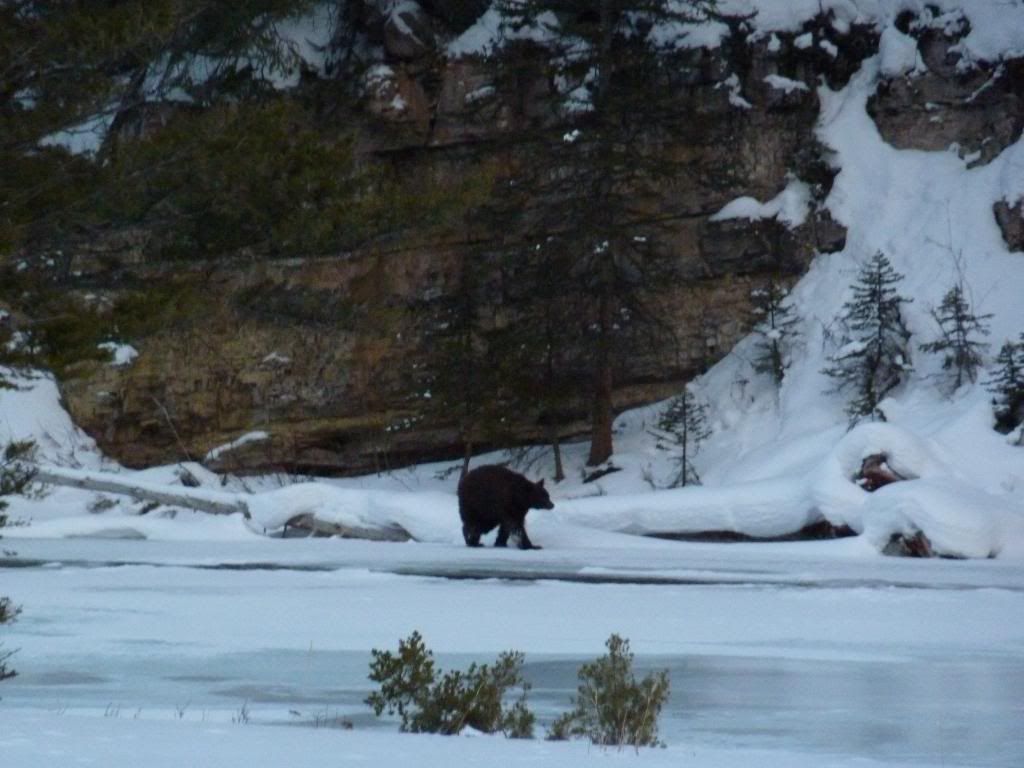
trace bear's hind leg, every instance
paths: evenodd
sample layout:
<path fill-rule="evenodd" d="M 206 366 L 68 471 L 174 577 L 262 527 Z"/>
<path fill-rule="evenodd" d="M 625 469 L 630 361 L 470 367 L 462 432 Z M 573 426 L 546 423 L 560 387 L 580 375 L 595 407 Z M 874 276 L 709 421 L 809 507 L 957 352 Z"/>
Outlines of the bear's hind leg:
<path fill-rule="evenodd" d="M 510 526 L 506 523 L 502 521 L 494 546 L 497 547 L 506 547 L 511 530 Z"/>

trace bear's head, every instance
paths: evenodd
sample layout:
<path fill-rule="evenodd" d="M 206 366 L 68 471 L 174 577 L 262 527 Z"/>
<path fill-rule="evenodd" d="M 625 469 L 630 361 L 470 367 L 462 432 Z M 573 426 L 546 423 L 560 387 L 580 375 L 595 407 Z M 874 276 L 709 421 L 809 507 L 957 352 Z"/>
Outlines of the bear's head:
<path fill-rule="evenodd" d="M 544 486 L 544 479 L 532 484 L 529 508 L 536 509 L 553 509 L 554 505 L 547 491 Z"/>

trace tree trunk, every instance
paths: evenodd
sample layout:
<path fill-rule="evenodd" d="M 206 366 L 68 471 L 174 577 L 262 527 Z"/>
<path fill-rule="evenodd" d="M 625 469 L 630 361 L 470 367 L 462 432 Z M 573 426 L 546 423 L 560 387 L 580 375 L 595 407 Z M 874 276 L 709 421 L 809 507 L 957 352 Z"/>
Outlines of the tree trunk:
<path fill-rule="evenodd" d="M 590 451 L 587 464 L 591 466 L 602 464 L 609 459 L 613 452 L 612 424 L 613 420 L 613 378 L 611 349 L 612 341 L 612 304 L 607 284 L 599 297 L 599 323 L 595 367 L 595 388 L 592 414 Z"/>
<path fill-rule="evenodd" d="M 464 440 L 464 453 L 462 466 L 460 474 L 460 479 L 464 478 L 468 473 L 470 468 L 470 464 L 473 452 L 473 443 L 471 439 L 468 438 Z"/>
<path fill-rule="evenodd" d="M 554 467 L 555 472 L 554 477 L 555 483 L 560 482 L 565 479 L 564 469 L 558 434 L 556 426 L 552 424 L 549 427 L 549 441 L 553 451 Z"/>

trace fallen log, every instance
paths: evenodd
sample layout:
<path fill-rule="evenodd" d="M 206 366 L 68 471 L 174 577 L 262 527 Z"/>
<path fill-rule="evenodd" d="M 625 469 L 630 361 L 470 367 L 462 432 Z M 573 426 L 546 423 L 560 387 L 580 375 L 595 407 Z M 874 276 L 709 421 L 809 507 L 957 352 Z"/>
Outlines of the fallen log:
<path fill-rule="evenodd" d="M 270 530 L 264 528 L 254 519 L 248 503 L 234 494 L 189 487 L 180 488 L 136 481 L 111 473 L 75 470 L 52 467 L 37 467 L 34 480 L 42 483 L 97 492 L 124 495 L 138 501 L 143 501 L 219 515 L 241 514 L 251 530 L 272 537 L 294 537 L 298 536 L 331 537 L 380 541 L 406 542 L 414 538 L 403 528 L 393 524 L 374 527 L 346 524 L 318 518 L 311 512 L 300 512 L 291 517 L 283 527 Z"/>
<path fill-rule="evenodd" d="M 180 491 L 174 487 L 143 483 L 122 478 L 111 473 L 87 472 L 54 468 L 38 467 L 34 479 L 42 483 L 99 492 L 111 493 L 128 496 L 138 501 L 146 501 L 221 515 L 240 514 L 246 519 L 250 519 L 251 515 L 247 505 L 244 501 L 230 494 L 184 488 Z"/>

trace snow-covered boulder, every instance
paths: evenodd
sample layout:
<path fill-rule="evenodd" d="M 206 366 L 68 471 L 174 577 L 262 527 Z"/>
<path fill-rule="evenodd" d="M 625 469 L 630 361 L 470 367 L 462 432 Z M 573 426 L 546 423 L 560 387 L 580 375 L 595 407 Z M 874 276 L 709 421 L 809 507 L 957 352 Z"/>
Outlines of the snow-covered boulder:
<path fill-rule="evenodd" d="M 920 534 L 924 536 L 933 555 L 976 558 L 994 557 L 1003 554 L 1024 554 L 1024 511 L 1017 505 L 962 482 L 946 478 L 936 478 L 889 485 L 872 494 L 862 508 L 863 536 L 880 551 L 884 550 L 894 538 L 911 539 Z"/>
<path fill-rule="evenodd" d="M 846 526 L 862 536 L 880 551 L 884 551 L 895 537 L 906 540 L 922 535 L 931 554 L 961 557 L 993 557 L 1005 552 L 1024 552 L 1024 505 L 1006 496 L 997 496 L 973 484 L 960 473 L 938 445 L 897 426 L 883 423 L 870 423 L 857 426 L 843 438 L 814 474 L 809 487 L 810 498 L 824 517 L 835 526 Z M 887 468 L 907 481 L 888 484 L 873 492 L 866 490 L 855 481 L 866 458 L 884 456 Z"/>
<path fill-rule="evenodd" d="M 854 482 L 866 458 L 884 454 L 888 466 L 897 474 L 905 478 L 947 477 L 954 473 L 949 464 L 941 457 L 935 445 L 902 428 L 886 423 L 866 423 L 855 427 L 843 437 L 814 473 L 809 488 L 811 499 L 822 515 L 836 526 L 846 526 L 859 533 L 864 530 L 863 507 L 872 495 Z"/>

